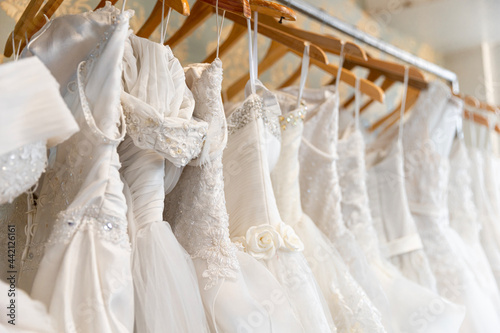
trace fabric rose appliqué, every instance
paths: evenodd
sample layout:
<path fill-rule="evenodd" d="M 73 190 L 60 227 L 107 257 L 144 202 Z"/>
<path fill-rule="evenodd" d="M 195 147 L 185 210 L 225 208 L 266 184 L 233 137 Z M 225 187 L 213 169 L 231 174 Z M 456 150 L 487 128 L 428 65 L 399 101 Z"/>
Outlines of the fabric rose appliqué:
<path fill-rule="evenodd" d="M 292 227 L 283 223 L 281 223 L 279 230 L 279 231 L 284 243 L 284 249 L 288 251 L 293 252 L 303 251 L 304 249 L 304 245 Z"/>
<path fill-rule="evenodd" d="M 258 226 L 254 226 L 248 229 L 245 241 L 246 241 L 245 248 L 248 253 L 257 259 L 269 259 L 273 257 L 278 249 L 282 246 L 282 240 L 279 234 L 272 226 L 268 225 L 262 225 Z"/>
<path fill-rule="evenodd" d="M 291 227 L 283 223 L 278 228 L 265 224 L 267 225 L 254 226 L 248 229 L 246 236 L 241 236 L 233 238 L 232 240 L 240 250 L 243 250 L 257 259 L 265 259 L 267 260 L 273 257 L 279 249 L 290 252 L 296 252 L 303 251 L 304 245 L 292 227 Z"/>

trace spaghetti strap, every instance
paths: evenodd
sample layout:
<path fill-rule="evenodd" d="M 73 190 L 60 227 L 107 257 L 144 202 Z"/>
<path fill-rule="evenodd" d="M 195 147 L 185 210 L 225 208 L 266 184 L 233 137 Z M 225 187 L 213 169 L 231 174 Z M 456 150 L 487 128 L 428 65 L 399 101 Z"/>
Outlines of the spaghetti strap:
<path fill-rule="evenodd" d="M 399 126 L 398 138 L 398 142 L 402 142 L 403 133 L 404 125 L 404 117 L 406 102 L 407 92 L 408 88 L 409 70 L 409 66 L 406 65 L 405 68 L 404 80 L 404 84 L 402 98 L 400 113 Z"/>

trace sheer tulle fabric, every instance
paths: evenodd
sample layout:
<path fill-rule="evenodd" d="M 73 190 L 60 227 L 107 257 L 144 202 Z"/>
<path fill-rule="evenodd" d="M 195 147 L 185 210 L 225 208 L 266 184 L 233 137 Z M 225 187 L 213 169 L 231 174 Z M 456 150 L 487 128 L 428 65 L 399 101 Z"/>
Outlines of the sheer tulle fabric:
<path fill-rule="evenodd" d="M 302 252 L 303 245 L 293 229 L 289 229 L 281 220 L 272 189 L 270 174 L 279 156 L 280 147 L 278 122 L 279 106 L 274 95 L 258 84 L 259 95 L 255 94 L 249 95 L 242 105 L 231 113 L 228 118 L 229 137 L 228 144 L 223 156 L 226 204 L 229 215 L 229 228 L 232 239 L 240 243 L 248 253 L 265 265 L 282 286 L 284 293 L 282 297 L 289 300 L 300 323 L 295 330 L 322 332 L 335 331 L 335 326 L 329 312 L 327 304 Z"/>
<path fill-rule="evenodd" d="M 184 94 L 185 87 L 183 71 L 170 71 L 172 64 L 178 64 L 173 67 L 181 67 L 170 51 L 162 45 L 131 35 L 125 49 L 124 90 L 122 102 L 126 111 L 129 134 L 119 146 L 120 159 L 122 163 L 121 173 L 129 189 L 129 221 L 132 244 L 132 270 L 135 299 L 135 332 L 209 332 L 193 264 L 188 254 L 179 243 L 173 234 L 169 224 L 163 221 L 165 160 L 180 167 L 201 151 L 201 142 L 197 129 L 206 130 L 206 124 L 191 120 L 190 112 L 184 112 L 181 119 L 179 110 L 183 98 L 193 98 Z M 180 147 L 181 140 L 185 146 Z M 196 127 L 190 132 L 191 126 Z"/>

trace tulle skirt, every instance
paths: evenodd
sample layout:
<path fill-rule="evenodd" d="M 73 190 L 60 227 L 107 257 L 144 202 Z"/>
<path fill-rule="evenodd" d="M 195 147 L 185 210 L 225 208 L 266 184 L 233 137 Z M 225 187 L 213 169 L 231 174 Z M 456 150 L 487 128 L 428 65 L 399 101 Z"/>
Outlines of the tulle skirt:
<path fill-rule="evenodd" d="M 176 239 L 168 223 L 164 222 L 155 222 L 146 225 L 137 230 L 133 244 L 132 255 L 132 275 L 134 284 L 135 306 L 135 332 L 184 332 L 201 333 L 210 331 L 208 325 L 201 298 L 193 262 L 188 254 Z"/>
<path fill-rule="evenodd" d="M 330 241 L 306 215 L 303 215 L 303 219 L 293 226 L 296 232 L 300 236 L 305 248 L 303 253 L 326 299 L 335 323 L 339 332 L 386 332 L 382 320 L 380 312 L 373 304 L 367 295 L 350 273 L 342 258 Z"/>
<path fill-rule="evenodd" d="M 193 259 L 198 278 L 202 299 L 212 332 L 255 332 L 264 333 L 268 332 L 289 333 L 307 332 L 297 318 L 289 301 L 285 296 L 285 292 L 283 288 L 264 265 L 246 253 L 238 251 L 237 256 L 240 268 L 234 278 L 219 278 L 216 284 L 209 288 L 205 288 L 206 280 L 202 275 L 208 268 L 206 260 L 199 258 Z"/>

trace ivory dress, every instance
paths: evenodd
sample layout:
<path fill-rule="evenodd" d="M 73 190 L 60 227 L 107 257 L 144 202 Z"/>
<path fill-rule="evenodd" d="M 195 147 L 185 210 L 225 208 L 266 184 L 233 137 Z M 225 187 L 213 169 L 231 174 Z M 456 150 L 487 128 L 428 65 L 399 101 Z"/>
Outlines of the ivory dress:
<path fill-rule="evenodd" d="M 132 241 L 132 273 L 135 295 L 135 332 L 209 332 L 192 261 L 173 234 L 169 224 L 163 221 L 165 182 L 170 189 L 177 181 L 177 172 L 166 173 L 166 168 L 180 169 L 200 153 L 208 124 L 193 119 L 194 100 L 185 83 L 184 71 L 178 60 L 174 57 L 169 47 L 131 34 L 125 46 L 123 81 L 124 91 L 121 98 L 125 113 L 128 133 L 118 149 L 122 166 L 120 171 L 128 190 L 129 233 Z"/>
<path fill-rule="evenodd" d="M 119 101 L 121 89 L 121 67 L 124 45 L 128 32 L 130 11 L 122 12 L 108 4 L 99 10 L 78 15 L 63 16 L 50 21 L 32 41 L 29 51 L 37 55 L 48 67 L 61 85 L 63 97 L 80 127 L 80 131 L 58 146 L 45 175 L 39 196 L 34 237 L 28 248 L 28 259 L 23 268 L 19 285 L 29 291 L 32 297 L 44 303 L 53 319 L 56 331 L 87 332 L 130 332 L 133 328 L 134 308 L 130 258 L 130 245 L 127 231 L 126 204 L 119 172 L 120 166 L 117 147 L 125 132 L 124 118 Z"/>
<path fill-rule="evenodd" d="M 339 332 L 386 332 L 379 312 L 363 290 L 349 272 L 348 268 L 332 243 L 319 229 L 309 217 L 302 211 L 299 178 L 299 152 L 304 125 L 303 120 L 307 116 L 307 111 L 303 104 L 297 107 L 297 97 L 283 92 L 278 92 L 277 95 L 281 109 L 280 123 L 282 143 L 280 157 L 271 175 L 275 195 L 280 214 L 285 222 L 294 229 L 304 243 L 304 254 L 326 299 L 337 328 Z"/>
<path fill-rule="evenodd" d="M 305 246 L 293 229 L 282 221 L 273 192 L 270 174 L 279 157 L 280 147 L 280 133 L 278 119 L 280 111 L 276 97 L 259 83 L 255 86 L 256 93 L 249 93 L 251 80 L 246 89 L 247 97 L 244 102 L 227 116 L 229 136 L 227 148 L 224 152 L 223 158 L 226 204 L 229 217 L 229 228 L 232 239 L 241 244 L 246 252 L 258 260 L 270 270 L 286 292 L 279 297 L 283 300 L 289 300 L 304 331 L 309 332 L 335 332 L 335 326 L 329 312 L 328 306 L 302 252 Z"/>

